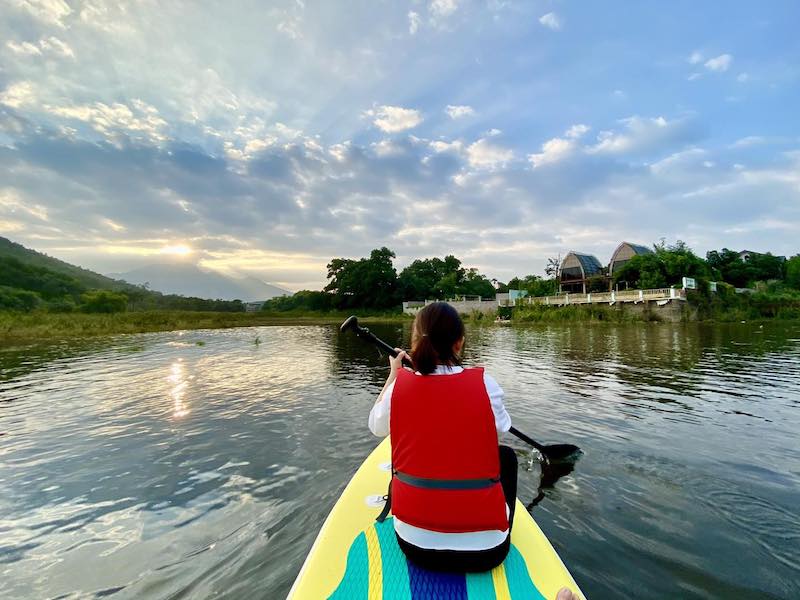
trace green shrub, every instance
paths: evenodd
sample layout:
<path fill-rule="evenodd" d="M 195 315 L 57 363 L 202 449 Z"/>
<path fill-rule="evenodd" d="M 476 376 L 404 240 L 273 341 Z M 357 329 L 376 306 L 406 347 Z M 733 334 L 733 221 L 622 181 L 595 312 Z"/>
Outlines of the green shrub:
<path fill-rule="evenodd" d="M 0 310 L 7 310 L 28 312 L 38 307 L 42 301 L 40 296 L 36 293 L 31 291 L 13 288 L 5 286 L 0 286 Z"/>
<path fill-rule="evenodd" d="M 85 293 L 81 295 L 81 311 L 89 313 L 117 313 L 126 311 L 128 303 L 128 298 L 126 294 L 101 290 L 93 290 Z"/>

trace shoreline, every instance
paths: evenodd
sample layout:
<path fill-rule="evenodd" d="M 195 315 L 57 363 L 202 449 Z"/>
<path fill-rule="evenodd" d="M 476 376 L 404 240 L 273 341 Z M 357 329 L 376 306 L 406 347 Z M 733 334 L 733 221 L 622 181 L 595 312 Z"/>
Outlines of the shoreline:
<path fill-rule="evenodd" d="M 339 325 L 352 313 L 300 314 L 222 312 L 166 311 L 143 311 L 110 314 L 60 313 L 0 313 L 0 343 L 6 343 L 96 337 L 100 336 L 189 330 L 288 325 Z M 359 316 L 359 320 L 365 323 L 402 322 L 411 320 L 406 314 Z"/>
<path fill-rule="evenodd" d="M 320 313 L 287 311 L 279 312 L 143 311 L 107 314 L 65 313 L 22 313 L 0 312 L 0 343 L 7 344 L 48 340 L 55 341 L 76 338 L 87 338 L 112 335 L 243 327 L 310 325 L 339 325 L 352 314 L 356 314 L 362 323 L 403 323 L 412 321 L 414 317 L 399 312 L 369 313 L 362 311 Z M 517 307 L 501 325 L 516 327 L 540 324 L 576 323 L 617 325 L 672 322 L 719 323 L 787 321 L 798 321 L 793 313 L 767 316 L 751 310 L 726 310 L 715 307 L 687 318 L 662 319 L 649 311 L 637 315 L 603 306 L 581 306 L 561 307 Z M 464 321 L 476 325 L 495 325 L 496 314 L 463 314 Z"/>

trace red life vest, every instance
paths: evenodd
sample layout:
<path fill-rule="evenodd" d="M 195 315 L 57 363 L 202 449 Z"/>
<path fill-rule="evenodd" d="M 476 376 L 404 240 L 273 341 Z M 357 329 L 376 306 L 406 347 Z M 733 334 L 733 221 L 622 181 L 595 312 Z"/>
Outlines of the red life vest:
<path fill-rule="evenodd" d="M 454 375 L 420 376 L 403 369 L 398 374 L 392 394 L 390 421 L 393 472 L 391 498 L 393 515 L 407 524 L 430 530 L 449 533 L 508 529 L 505 498 L 499 479 L 500 473 L 498 442 L 494 416 L 483 378 L 483 368 L 471 368 Z"/>

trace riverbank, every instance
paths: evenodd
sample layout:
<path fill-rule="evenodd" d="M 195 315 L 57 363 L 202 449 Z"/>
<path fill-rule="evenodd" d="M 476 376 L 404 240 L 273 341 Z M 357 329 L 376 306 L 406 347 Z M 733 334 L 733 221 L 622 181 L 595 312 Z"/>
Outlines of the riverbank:
<path fill-rule="evenodd" d="M 517 323 L 598 322 L 623 323 L 638 322 L 706 322 L 725 323 L 745 321 L 800 320 L 800 293 L 793 290 L 785 290 L 778 292 L 735 293 L 731 290 L 722 290 L 717 293 L 689 291 L 686 300 L 670 300 L 663 304 L 653 301 L 618 303 L 611 305 L 607 303 L 565 305 L 557 306 L 540 304 L 522 305 L 512 308 L 500 308 L 498 312 L 503 317 Z"/>
<path fill-rule="evenodd" d="M 6 342 L 51 339 L 60 339 L 106 335 L 143 333 L 164 331 L 283 325 L 338 325 L 352 313 L 338 312 L 325 313 L 261 312 L 248 313 L 238 312 L 152 311 L 109 314 L 60 313 L 22 313 L 0 312 L 0 343 Z M 367 323 L 382 322 L 402 322 L 411 319 L 406 315 L 388 313 L 379 315 L 359 316 L 360 321 Z"/>

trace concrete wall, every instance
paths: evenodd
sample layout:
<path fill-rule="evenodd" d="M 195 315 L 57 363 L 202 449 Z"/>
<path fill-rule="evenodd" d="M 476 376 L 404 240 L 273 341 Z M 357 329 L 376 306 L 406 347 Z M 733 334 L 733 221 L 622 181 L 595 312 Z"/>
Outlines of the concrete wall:
<path fill-rule="evenodd" d="M 644 320 L 650 320 L 674 323 L 697 319 L 696 310 L 685 301 L 677 300 L 672 300 L 663 305 L 658 305 L 657 301 L 646 301 L 638 303 L 617 303 L 612 308 L 643 319 Z"/>
<path fill-rule="evenodd" d="M 471 314 L 474 310 L 488 314 L 492 314 L 496 312 L 498 308 L 498 302 L 494 299 L 483 299 L 485 300 L 446 301 L 451 305 L 461 314 Z M 434 301 L 426 301 L 425 303 L 419 302 L 403 302 L 403 311 L 405 314 L 414 315 L 426 304 Z"/>

